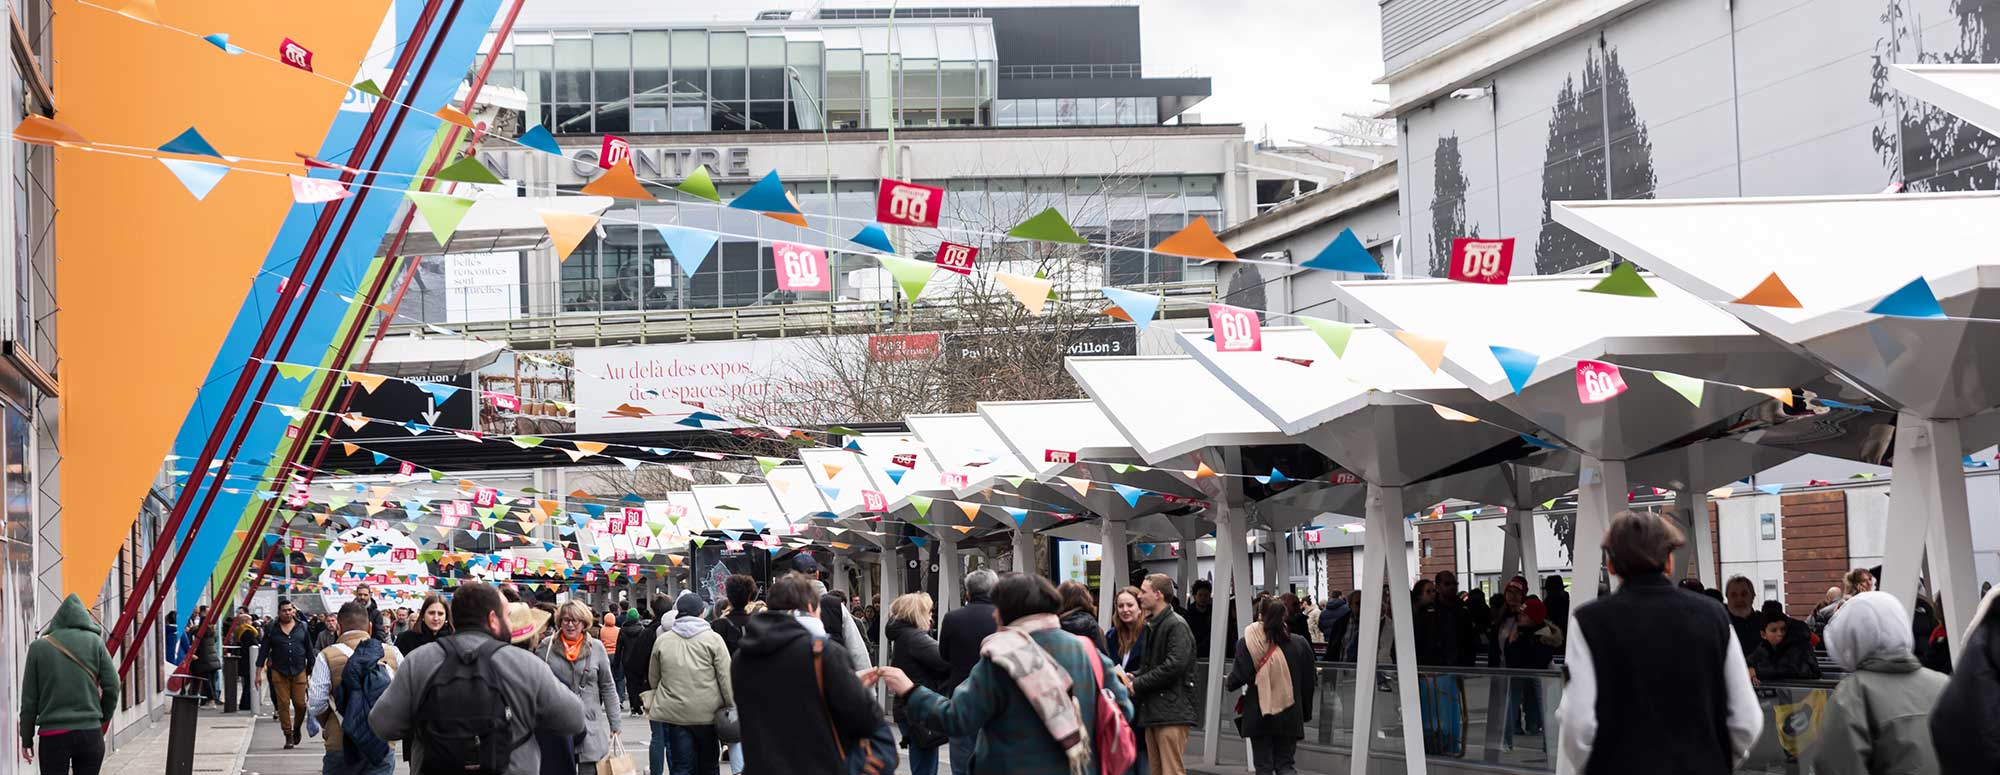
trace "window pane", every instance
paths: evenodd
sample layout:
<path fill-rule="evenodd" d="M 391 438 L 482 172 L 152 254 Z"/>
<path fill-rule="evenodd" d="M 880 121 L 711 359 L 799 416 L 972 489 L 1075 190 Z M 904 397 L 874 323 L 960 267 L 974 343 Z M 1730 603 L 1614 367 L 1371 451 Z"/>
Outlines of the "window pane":
<path fill-rule="evenodd" d="M 710 93 L 715 100 L 740 99 L 745 98 L 748 61 L 748 46 L 746 33 L 737 32 L 716 32 L 710 34 Z"/>
<path fill-rule="evenodd" d="M 762 293 L 759 283 L 761 274 L 760 265 L 768 265 L 771 261 L 769 254 L 756 242 L 733 241 L 721 243 L 721 305 L 727 307 L 755 305 Z"/>
<path fill-rule="evenodd" d="M 672 33 L 671 56 L 674 98 L 676 103 L 685 101 L 698 102 L 706 99 L 708 87 L 708 37 L 704 31 L 676 31 Z"/>
<path fill-rule="evenodd" d="M 630 69 L 632 61 L 632 42 L 629 34 L 601 33 L 593 36 L 593 66 L 596 90 L 594 100 L 601 105 L 621 101 L 630 96 Z"/>
<path fill-rule="evenodd" d="M 785 95 L 785 40 L 780 37 L 758 37 L 750 39 L 749 65 L 750 99 L 782 99 Z"/>
<path fill-rule="evenodd" d="M 547 45 L 525 45 L 516 47 L 515 55 L 517 66 L 521 72 L 521 86 L 526 93 L 528 105 L 546 104 L 550 101 L 553 63 L 553 48 Z"/>
<path fill-rule="evenodd" d="M 555 105 L 552 131 L 559 133 L 592 133 L 591 106 L 585 104 Z"/>
<path fill-rule="evenodd" d="M 644 278 L 639 266 L 638 245 L 638 226 L 626 224 L 613 224 L 605 227 L 606 237 L 600 244 L 603 297 L 602 309 L 606 311 L 632 311 L 639 309 L 639 299 L 644 293 Z"/>
<path fill-rule="evenodd" d="M 777 100 L 751 101 L 749 111 L 749 129 L 777 130 L 784 129 L 785 109 L 785 102 Z"/>
<path fill-rule="evenodd" d="M 633 89 L 635 98 L 641 102 L 664 102 L 667 98 L 670 80 L 669 33 L 662 31 L 636 32 L 633 37 Z"/>
<path fill-rule="evenodd" d="M 739 101 L 731 102 L 715 102 L 710 104 L 710 130 L 715 131 L 740 131 L 748 128 L 748 105 Z"/>
<path fill-rule="evenodd" d="M 636 133 L 654 133 L 671 131 L 668 120 L 668 107 L 641 107 L 632 108 L 632 120 L 630 130 Z"/>
<path fill-rule="evenodd" d="M 823 110 L 821 93 L 823 77 L 822 51 L 818 42 L 791 42 L 788 47 L 789 52 L 788 59 L 792 68 L 797 71 L 798 78 L 786 80 L 792 102 L 790 128 L 819 130 L 823 117 L 819 112 Z"/>
<path fill-rule="evenodd" d="M 1106 125 L 1117 123 L 1117 98 L 1098 98 L 1096 101 L 1095 124 Z"/>
<path fill-rule="evenodd" d="M 592 41 L 587 38 L 560 39 L 555 42 L 555 79 L 554 102 L 586 103 L 591 100 L 590 74 L 592 65 Z"/>

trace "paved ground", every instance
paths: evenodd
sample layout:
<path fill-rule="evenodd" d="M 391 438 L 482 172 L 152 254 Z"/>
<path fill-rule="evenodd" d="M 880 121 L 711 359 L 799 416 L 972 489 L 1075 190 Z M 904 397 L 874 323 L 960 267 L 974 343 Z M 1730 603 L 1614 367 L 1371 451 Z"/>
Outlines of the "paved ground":
<path fill-rule="evenodd" d="M 243 754 L 250 742 L 254 725 L 248 714 L 224 714 L 212 710 L 202 712 L 197 722 L 193 772 L 203 775 L 236 775 L 240 772 Z M 168 719 L 163 717 L 149 728 L 134 733 L 107 756 L 102 772 L 106 775 L 159 775 L 168 759 Z"/>

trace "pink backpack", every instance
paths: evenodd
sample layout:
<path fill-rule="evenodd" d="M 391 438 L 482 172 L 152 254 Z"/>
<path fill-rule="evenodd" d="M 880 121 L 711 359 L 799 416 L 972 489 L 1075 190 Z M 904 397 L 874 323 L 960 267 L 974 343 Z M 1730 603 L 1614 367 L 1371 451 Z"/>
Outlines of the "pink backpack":
<path fill-rule="evenodd" d="M 1100 656 L 1093 644 L 1079 636 L 1090 648 L 1089 660 L 1096 680 L 1096 710 L 1093 740 L 1100 763 L 1101 775 L 1124 775 L 1137 760 L 1136 742 L 1132 727 L 1120 710 L 1113 694 L 1106 689 Z"/>

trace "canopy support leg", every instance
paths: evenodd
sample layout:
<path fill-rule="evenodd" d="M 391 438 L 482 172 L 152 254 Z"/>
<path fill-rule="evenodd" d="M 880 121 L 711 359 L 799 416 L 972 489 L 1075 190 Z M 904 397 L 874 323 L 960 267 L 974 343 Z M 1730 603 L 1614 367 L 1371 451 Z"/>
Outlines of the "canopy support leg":
<path fill-rule="evenodd" d="M 936 620 L 941 622 L 944 615 L 960 606 L 962 578 L 964 572 L 959 549 L 959 539 L 955 536 L 956 530 L 946 536 L 942 536 L 937 540 L 939 572 Z"/>
<path fill-rule="evenodd" d="M 1603 580 L 1602 541 L 1612 515 L 1627 509 L 1629 487 L 1625 461 L 1584 457 L 1580 476 L 1579 501 L 1573 532 L 1572 562 L 1574 570 L 1574 582 L 1571 589 L 1572 609 L 1594 599 Z"/>
<path fill-rule="evenodd" d="M 1211 768 L 1217 763 L 1222 706 L 1223 685 L 1226 672 L 1222 665 L 1224 655 L 1227 650 L 1227 615 L 1219 609 L 1228 599 L 1223 597 L 1211 612 L 1209 633 L 1196 635 L 1209 638 L 1210 663 L 1205 688 L 1202 764 Z M 1241 544 L 1244 537 L 1242 512 L 1226 499 L 1215 508 L 1217 550 L 1214 560 L 1214 576 L 1218 583 L 1214 593 L 1218 598 L 1227 593 L 1227 580 L 1233 577 L 1237 552 L 1232 544 Z M 1183 561 L 1193 557 L 1198 540 L 1190 540 L 1183 550 Z"/>
<path fill-rule="evenodd" d="M 1942 597 L 1944 619 L 1954 661 L 1961 655 L 1966 628 L 1978 601 L 1977 578 L 1972 558 L 1972 543 L 1958 420 L 1923 419 L 1906 413 L 1898 414 L 1890 518 L 1884 562 L 1884 589 L 1913 608 L 1923 561 L 1927 557 L 1933 572 L 1934 592 Z"/>

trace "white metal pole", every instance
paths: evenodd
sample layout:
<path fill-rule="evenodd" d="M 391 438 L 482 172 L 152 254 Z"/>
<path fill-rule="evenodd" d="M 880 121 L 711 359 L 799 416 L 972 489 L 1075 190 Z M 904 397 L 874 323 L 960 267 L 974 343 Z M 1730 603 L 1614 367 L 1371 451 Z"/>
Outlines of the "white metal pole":
<path fill-rule="evenodd" d="M 1116 594 L 1127 574 L 1123 567 L 1126 555 L 1126 526 L 1124 522 L 1105 517 L 1101 525 L 1102 533 L 1099 596 L 1099 622 L 1111 621 Z"/>
<path fill-rule="evenodd" d="M 1573 561 L 1574 583 L 1571 592 L 1573 608 L 1594 599 L 1603 578 L 1601 546 L 1605 530 L 1612 515 L 1626 508 L 1629 488 L 1624 461 L 1584 457 L 1580 477 L 1579 502 L 1575 520 Z"/>
<path fill-rule="evenodd" d="M 959 540 L 954 533 L 942 536 L 937 540 L 939 571 L 938 594 L 934 624 L 941 621 L 944 615 L 960 606 L 962 577 L 964 572 L 958 546 Z"/>
<path fill-rule="evenodd" d="M 1212 609 L 1208 634 L 1210 663 L 1205 690 L 1202 760 L 1204 766 L 1214 766 L 1217 761 L 1222 708 L 1223 682 L 1227 672 L 1220 666 L 1226 651 L 1227 617 L 1218 606 Z M 1217 549 L 1214 559 L 1218 596 L 1224 594 L 1236 554 L 1230 544 L 1242 542 L 1244 535 L 1240 528 L 1243 518 L 1241 512 L 1226 498 L 1219 499 L 1215 509 Z M 1189 542 L 1183 557 L 1193 556 L 1196 540 Z"/>

